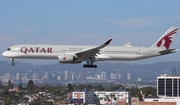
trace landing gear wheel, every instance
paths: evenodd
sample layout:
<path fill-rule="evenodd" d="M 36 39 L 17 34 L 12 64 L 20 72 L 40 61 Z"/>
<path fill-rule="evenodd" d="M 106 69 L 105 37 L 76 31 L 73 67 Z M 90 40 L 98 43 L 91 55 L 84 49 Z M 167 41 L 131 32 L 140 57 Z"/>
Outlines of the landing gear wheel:
<path fill-rule="evenodd" d="M 86 68 L 88 66 L 84 64 L 83 67 Z"/>
<path fill-rule="evenodd" d="M 10 58 L 11 62 L 11 65 L 14 66 L 15 65 L 14 60 L 14 58 Z"/>
<path fill-rule="evenodd" d="M 12 66 L 16 65 L 14 64 L 16 63 L 11 63 Z"/>
<path fill-rule="evenodd" d="M 83 67 L 86 68 L 97 68 L 97 65 L 92 65 L 84 64 Z"/>

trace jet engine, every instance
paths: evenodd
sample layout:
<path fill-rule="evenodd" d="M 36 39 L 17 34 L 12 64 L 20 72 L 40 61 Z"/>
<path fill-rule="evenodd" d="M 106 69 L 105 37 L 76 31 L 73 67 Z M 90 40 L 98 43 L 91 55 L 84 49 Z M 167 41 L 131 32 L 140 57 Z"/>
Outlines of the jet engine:
<path fill-rule="evenodd" d="M 74 62 L 79 58 L 75 56 L 77 55 L 71 54 L 60 54 L 58 57 L 60 63 L 73 63 L 71 64 L 78 63 L 82 63 L 80 62 Z"/>

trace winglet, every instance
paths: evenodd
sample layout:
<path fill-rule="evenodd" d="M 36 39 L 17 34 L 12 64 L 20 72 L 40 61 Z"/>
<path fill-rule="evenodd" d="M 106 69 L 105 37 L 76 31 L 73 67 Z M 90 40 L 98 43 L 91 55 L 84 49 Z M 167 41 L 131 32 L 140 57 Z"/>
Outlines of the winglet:
<path fill-rule="evenodd" d="M 109 39 L 108 41 L 104 43 L 104 44 L 108 45 L 112 40 L 113 39 Z"/>

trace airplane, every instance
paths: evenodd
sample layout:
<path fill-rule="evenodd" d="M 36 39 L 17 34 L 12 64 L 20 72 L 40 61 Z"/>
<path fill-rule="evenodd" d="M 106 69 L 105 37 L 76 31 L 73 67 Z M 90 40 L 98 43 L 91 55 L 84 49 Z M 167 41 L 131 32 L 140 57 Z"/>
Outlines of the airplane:
<path fill-rule="evenodd" d="M 14 59 L 55 59 L 59 60 L 59 63 L 68 64 L 66 63 L 74 64 L 81 63 L 84 61 L 88 62 L 82 66 L 85 68 L 97 68 L 97 65 L 93 65 L 95 61 L 109 61 L 107 60 L 116 61 L 126 61 L 139 60 L 154 57 L 160 56 L 168 54 L 175 53 L 177 49 L 175 48 L 169 48 L 172 42 L 172 40 L 176 33 L 177 33 L 178 27 L 171 27 L 150 47 L 134 47 L 130 45 L 130 43 L 125 44 L 127 45 L 121 46 L 108 46 L 112 40 L 113 39 L 110 39 L 103 44 L 99 46 L 71 45 L 53 45 L 27 44 L 17 45 L 9 47 L 2 55 L 5 57 L 10 58 L 11 62 L 11 66 L 15 66 Z"/>

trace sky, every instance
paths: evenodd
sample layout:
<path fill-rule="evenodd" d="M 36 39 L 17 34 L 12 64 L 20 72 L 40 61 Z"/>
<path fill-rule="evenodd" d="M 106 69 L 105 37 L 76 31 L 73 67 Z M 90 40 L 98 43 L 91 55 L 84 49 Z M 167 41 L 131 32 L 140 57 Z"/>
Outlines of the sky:
<path fill-rule="evenodd" d="M 132 1 L 126 0 L 72 0 L 74 1 L 66 0 L 55 0 L 51 1 L 47 0 L 32 0 L 28 1 L 22 0 L 0 0 L 0 53 L 2 53 L 9 47 L 13 45 L 22 44 L 55 44 L 66 45 L 70 44 L 81 45 L 100 45 L 106 41 L 111 38 L 113 39 L 110 45 L 117 46 L 122 46 L 127 43 L 131 41 L 132 46 L 141 46 L 150 47 L 168 28 L 172 26 L 176 26 L 180 27 L 180 0 L 173 0 L 173 2 L 169 0 L 136 0 Z M 180 55 L 180 50 L 174 54 L 167 55 L 160 57 L 137 61 L 129 62 L 132 63 L 154 63 L 164 61 L 179 61 Z M 180 49 L 180 32 L 178 32 L 173 40 L 171 47 Z M 46 60 L 42 61 L 42 60 L 37 61 L 33 60 L 14 60 L 18 61 L 34 63 L 52 63 L 52 61 Z M 10 60 L 0 55 L 0 61 L 4 60 L 8 61 Z M 57 63 L 59 61 L 53 61 L 53 63 Z"/>

